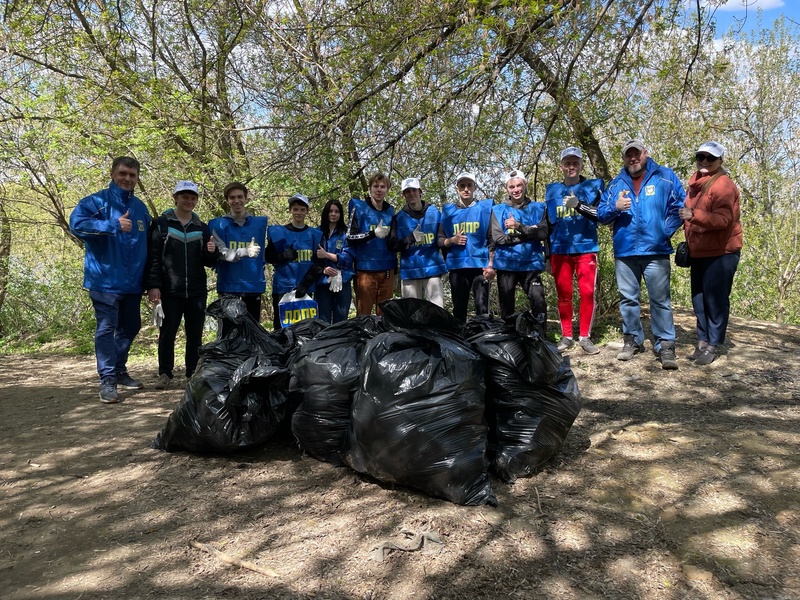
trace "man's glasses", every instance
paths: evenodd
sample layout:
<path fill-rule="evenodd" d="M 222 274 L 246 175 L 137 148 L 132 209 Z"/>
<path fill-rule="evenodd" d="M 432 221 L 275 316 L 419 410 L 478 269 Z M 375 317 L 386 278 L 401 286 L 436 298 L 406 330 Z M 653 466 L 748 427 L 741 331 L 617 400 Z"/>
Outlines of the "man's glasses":
<path fill-rule="evenodd" d="M 705 154 L 699 153 L 695 155 L 695 158 L 697 162 L 704 162 L 702 161 L 713 162 L 715 161 L 719 158 L 717 157 L 709 154 Z"/>

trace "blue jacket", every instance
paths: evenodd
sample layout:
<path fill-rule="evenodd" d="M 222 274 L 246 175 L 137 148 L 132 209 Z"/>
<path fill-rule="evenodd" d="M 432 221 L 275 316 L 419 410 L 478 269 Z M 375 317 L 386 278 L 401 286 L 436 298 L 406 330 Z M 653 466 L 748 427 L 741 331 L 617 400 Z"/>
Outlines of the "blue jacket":
<path fill-rule="evenodd" d="M 407 205 L 395 215 L 392 229 L 391 238 L 395 239 L 396 248 L 400 253 L 400 274 L 401 280 L 428 278 L 442 275 L 447 272 L 444 260 L 438 245 L 437 239 L 441 215 L 437 207 L 426 203 L 419 212 L 412 211 Z M 424 241 L 418 243 L 414 240 L 412 232 L 418 227 L 425 236 Z M 388 246 L 392 247 L 393 243 L 391 240 Z"/>
<path fill-rule="evenodd" d="M 118 294 L 142 294 L 144 287 L 143 277 L 147 258 L 147 239 L 151 217 L 144 203 L 131 192 L 125 191 L 111 181 L 108 188 L 81 199 L 70 215 L 70 229 L 73 234 L 84 241 L 85 258 L 84 263 L 84 287 L 90 290 Z M 127 213 L 132 223 L 132 230 L 126 233 L 121 230 L 118 218 Z"/>
<path fill-rule="evenodd" d="M 444 249 L 446 265 L 449 270 L 473 268 L 486 268 L 488 264 L 488 237 L 493 201 L 489 199 L 474 202 L 468 207 L 463 207 L 452 204 L 445 204 L 442 209 L 441 232 L 444 238 L 453 237 L 457 231 L 463 233 L 467 236 L 467 242 L 465 246 L 455 245 Z"/>
<path fill-rule="evenodd" d="M 597 216 L 601 223 L 608 224 L 613 223 L 613 247 L 616 258 L 632 256 L 653 255 L 668 255 L 674 251 L 669 239 L 684 222 L 678 215 L 678 210 L 684 206 L 685 192 L 681 182 L 671 169 L 659 165 L 648 157 L 638 196 L 634 194 L 632 179 L 625 168 L 611 181 L 598 206 Z M 619 194 L 625 190 L 632 201 L 630 211 L 617 211 L 616 204 Z"/>
<path fill-rule="evenodd" d="M 494 254 L 493 269 L 520 272 L 543 271 L 545 248 L 543 242 L 547 237 L 546 206 L 541 202 L 532 202 L 526 197 L 522 205 L 516 206 L 509 200 L 492 207 L 491 231 Z M 523 231 L 511 231 L 505 228 L 505 220 L 513 216 L 523 227 Z"/>
<path fill-rule="evenodd" d="M 338 263 L 325 259 L 325 267 L 332 267 L 340 271 L 342 276 L 342 282 L 345 283 L 352 280 L 354 273 L 352 269 L 350 255 L 347 249 L 347 234 L 334 231 L 328 238 L 323 235 L 321 244 L 324 250 L 330 253 L 336 254 L 339 258 Z M 329 276 L 322 274 L 317 283 L 327 285 L 329 282 Z"/>
<path fill-rule="evenodd" d="M 384 201 L 382 211 L 378 211 L 372 204 L 371 200 L 361 200 L 353 197 L 349 202 L 350 227 L 347 239 L 355 257 L 355 271 L 385 271 L 397 269 L 397 255 L 389 250 L 386 239 L 377 238 L 374 234 L 374 229 L 382 222 L 386 227 L 390 227 L 395 210 L 388 202 Z"/>
<path fill-rule="evenodd" d="M 584 179 L 576 185 L 568 186 L 561 182 L 552 183 L 546 186 L 545 200 L 547 207 L 548 220 L 550 224 L 550 249 L 552 254 L 574 254 L 595 253 L 599 251 L 597 231 L 597 223 L 583 216 L 575 209 L 567 209 L 563 204 L 564 197 L 573 194 L 583 203 L 590 205 L 597 204 L 604 188 L 604 183 L 602 179 Z"/>
<path fill-rule="evenodd" d="M 267 229 L 268 223 L 267 217 L 258 217 L 247 214 L 243 224 L 238 224 L 231 214 L 210 220 L 208 226 L 210 231 L 217 234 L 225 243 L 228 248 L 235 248 L 245 247 L 254 239 L 262 248 L 261 253 L 256 258 L 244 257 L 236 262 L 229 262 L 221 259 L 216 263 L 217 277 L 217 289 L 219 293 L 244 294 L 263 294 L 266 289 L 266 284 L 264 251 L 266 246 Z"/>
<path fill-rule="evenodd" d="M 279 225 L 277 226 L 270 226 L 268 231 L 269 245 L 268 257 L 278 255 L 291 248 L 295 250 L 297 255 L 293 261 L 276 261 L 273 273 L 272 284 L 272 294 L 285 294 L 298 286 L 315 261 L 316 251 L 322 240 L 322 233 L 320 229 L 306 226 L 302 229 L 297 229 L 290 225 Z M 315 287 L 315 281 L 308 288 L 308 292 L 313 292 Z"/>

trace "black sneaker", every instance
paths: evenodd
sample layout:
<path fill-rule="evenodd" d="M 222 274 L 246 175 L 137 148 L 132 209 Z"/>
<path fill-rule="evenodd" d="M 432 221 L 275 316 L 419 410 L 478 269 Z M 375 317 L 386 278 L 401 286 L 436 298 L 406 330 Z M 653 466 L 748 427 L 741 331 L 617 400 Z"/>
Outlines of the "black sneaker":
<path fill-rule="evenodd" d="M 143 388 L 143 384 L 139 381 L 132 378 L 127 372 L 122 372 L 117 377 L 117 385 L 125 389 L 134 390 Z"/>
<path fill-rule="evenodd" d="M 102 380 L 100 385 L 99 396 L 102 403 L 111 404 L 119 402 L 119 397 L 117 391 L 117 384 L 115 379 L 111 377 L 107 377 Z"/>
<path fill-rule="evenodd" d="M 622 350 L 617 354 L 617 359 L 621 361 L 627 361 L 633 358 L 633 356 L 644 351 L 644 346 L 636 343 L 632 334 L 624 334 L 624 345 Z"/>
<path fill-rule="evenodd" d="M 659 356 L 662 365 L 662 369 L 669 370 L 678 370 L 678 365 L 675 350 L 675 342 L 663 342 L 660 347 Z"/>

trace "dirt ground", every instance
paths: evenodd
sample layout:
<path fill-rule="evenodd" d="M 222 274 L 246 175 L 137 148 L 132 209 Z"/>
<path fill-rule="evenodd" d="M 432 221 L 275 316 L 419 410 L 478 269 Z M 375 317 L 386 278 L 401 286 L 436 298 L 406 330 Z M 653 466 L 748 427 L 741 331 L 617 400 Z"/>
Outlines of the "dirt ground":
<path fill-rule="evenodd" d="M 232 456 L 171 455 L 148 447 L 181 397 L 181 390 L 153 391 L 154 363 L 138 361 L 130 369 L 145 380 L 146 389 L 125 394 L 123 403 L 106 406 L 98 401 L 93 359 L 47 355 L 0 357 L 0 595 L 6 600 L 72 598 L 180 599 L 233 598 L 372 600 L 505 598 L 592 599 L 800 599 L 800 382 L 800 329 L 733 319 L 726 353 L 708 368 L 696 367 L 684 357 L 692 351 L 693 321 L 688 312 L 677 317 L 680 371 L 666 372 L 648 351 L 625 364 L 614 360 L 619 344 L 610 343 L 596 357 L 570 351 L 585 403 L 560 455 L 539 475 L 508 485 L 492 479 L 499 507 L 460 507 L 407 489 L 383 487 L 348 470 L 316 461 L 287 443 Z M 384 541 L 403 542 L 421 532 L 436 532 L 441 543 L 428 542 L 418 551 L 391 551 L 383 561 L 375 550 Z M 189 543 L 198 542 L 259 567 L 262 572 L 233 566 Z"/>

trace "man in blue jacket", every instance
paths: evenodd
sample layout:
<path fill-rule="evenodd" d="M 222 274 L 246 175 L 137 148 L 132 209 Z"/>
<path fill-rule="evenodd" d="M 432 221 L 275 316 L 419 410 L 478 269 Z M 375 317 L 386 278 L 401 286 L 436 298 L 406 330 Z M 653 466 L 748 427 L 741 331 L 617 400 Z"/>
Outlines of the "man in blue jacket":
<path fill-rule="evenodd" d="M 684 206 L 685 192 L 679 179 L 671 169 L 659 165 L 649 157 L 644 143 L 637 138 L 623 144 L 622 153 L 624 166 L 619 175 L 611 181 L 598 207 L 597 216 L 601 223 L 613 225 L 613 244 L 615 259 L 616 279 L 620 294 L 620 310 L 623 323 L 624 346 L 616 359 L 626 361 L 644 350 L 644 333 L 640 316 L 640 302 L 641 280 L 644 279 L 649 296 L 654 350 L 659 357 L 663 369 L 678 369 L 675 351 L 675 331 L 670 296 L 670 255 L 673 250 L 669 239 L 682 224 L 678 211 Z"/>
<path fill-rule="evenodd" d="M 117 388 L 142 389 L 142 383 L 132 378 L 127 371 L 127 361 L 130 347 L 141 326 L 140 304 L 143 293 L 143 277 L 147 255 L 147 235 L 151 219 L 145 204 L 133 194 L 140 172 L 140 162 L 130 157 L 118 157 L 112 162 L 110 187 L 82 199 L 70 214 L 70 231 L 84 242 L 84 288 L 88 289 L 96 317 L 95 351 L 100 382 L 100 400 L 104 403 L 115 403 L 119 401 Z"/>

